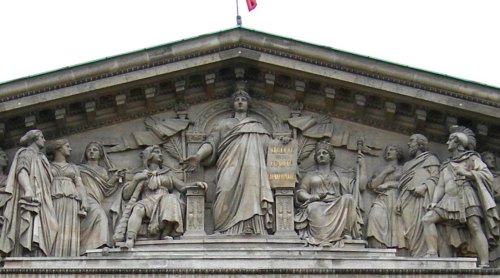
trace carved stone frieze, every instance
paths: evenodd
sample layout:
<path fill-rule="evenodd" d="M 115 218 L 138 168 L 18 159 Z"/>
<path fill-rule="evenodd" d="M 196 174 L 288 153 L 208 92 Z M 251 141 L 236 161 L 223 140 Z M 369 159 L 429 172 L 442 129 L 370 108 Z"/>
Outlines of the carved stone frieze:
<path fill-rule="evenodd" d="M 225 31 L 215 45 L 213 36 L 181 42 L 183 48 L 148 50 L 112 59 L 117 68 L 110 69 L 107 61 L 101 61 L 101 71 L 93 64 L 62 71 L 58 82 L 53 81 L 54 73 L 31 80 L 0 84 L 0 142 L 5 151 L 0 153 L 0 212 L 0 250 L 8 256 L 76 256 L 94 254 L 135 255 L 152 246 L 183 248 L 194 242 L 226 244 L 238 241 L 258 249 L 275 240 L 295 246 L 290 251 L 315 252 L 316 248 L 352 246 L 371 252 L 398 254 L 407 257 L 451 257 L 459 255 L 478 258 L 482 267 L 499 265 L 499 230 L 497 177 L 494 164 L 483 162 L 474 151 L 490 150 L 493 157 L 500 155 L 498 90 L 426 73 L 320 47 L 290 49 L 296 42 L 260 40 L 262 34 L 243 29 Z M 44 154 L 45 138 L 55 139 Z M 454 128 L 449 135 L 448 128 L 460 124 L 468 127 Z M 12 158 L 9 172 L 7 168 L 7 154 Z M 442 231 L 452 239 L 443 240 Z M 457 201 L 453 192 L 462 192 Z"/>

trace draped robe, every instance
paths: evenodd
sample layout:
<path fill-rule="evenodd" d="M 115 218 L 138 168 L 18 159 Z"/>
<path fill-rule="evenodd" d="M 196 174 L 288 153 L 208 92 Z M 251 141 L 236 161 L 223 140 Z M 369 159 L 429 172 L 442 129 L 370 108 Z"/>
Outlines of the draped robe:
<path fill-rule="evenodd" d="M 51 197 L 50 189 L 52 181 L 52 175 L 50 171 L 50 165 L 44 154 L 29 147 L 19 149 L 15 155 L 9 173 L 6 184 L 5 194 L 9 195 L 4 208 L 4 223 L 0 235 L 0 251 L 7 253 L 11 253 L 11 256 L 23 256 L 26 250 L 31 251 L 35 251 L 35 243 L 39 249 L 46 257 L 51 254 L 57 234 L 58 226 L 54 208 Z M 38 206 L 31 205 L 21 199 L 22 193 L 21 186 L 18 180 L 18 174 L 22 169 L 27 170 L 29 177 L 29 181 L 36 197 L 40 202 Z"/>
<path fill-rule="evenodd" d="M 307 201 L 301 204 L 295 215 L 295 226 L 299 233 L 299 236 L 307 241 L 310 245 L 320 245 L 324 243 L 337 243 L 346 235 L 356 238 L 361 237 L 361 227 L 363 222 L 353 195 L 352 189 L 354 186 L 355 180 L 338 171 L 334 170 L 327 174 L 316 171 L 308 172 L 297 189 L 297 192 L 304 191 L 310 194 L 326 195 L 325 199 L 311 202 Z"/>
<path fill-rule="evenodd" d="M 109 177 L 107 170 L 103 167 L 95 169 L 83 163 L 80 167 L 80 174 L 88 196 L 87 199 L 89 207 L 89 210 L 86 217 L 82 219 L 81 226 L 81 235 L 80 252 L 83 253 L 87 250 L 91 249 L 95 249 L 106 245 L 111 247 L 111 230 L 109 224 L 108 215 L 103 206 L 103 202 L 105 198 L 110 196 L 116 191 L 117 187 L 115 184 L 108 184 Z"/>
<path fill-rule="evenodd" d="M 395 207 L 399 192 L 398 188 L 389 187 L 389 188 L 382 191 L 374 190 L 378 194 L 373 203 L 368 217 L 367 232 L 367 238 L 373 237 L 379 242 L 383 244 L 387 247 L 393 248 L 398 246 L 397 236 L 399 229 Z M 385 177 L 383 181 L 383 184 L 397 185 L 402 173 L 402 167 L 397 166 L 396 170 Z"/>
<path fill-rule="evenodd" d="M 490 169 L 490 170 L 493 175 L 494 180 L 493 189 L 494 197 L 495 197 L 497 213 L 500 215 L 500 199 L 499 201 L 500 193 L 500 171 L 496 171 L 496 169 Z M 489 258 L 493 265 L 497 267 L 500 267 L 500 239 L 497 243 L 497 246 L 491 248 L 490 251 Z"/>
<path fill-rule="evenodd" d="M 216 179 L 216 195 L 213 208 L 215 231 L 228 234 L 241 234 L 247 225 L 253 228 L 255 234 L 267 234 L 266 229 L 270 228 L 273 198 L 266 166 L 266 151 L 269 135 L 261 123 L 255 119 L 248 117 L 240 121 L 235 118 L 224 119 L 215 126 L 206 142 L 212 146 L 213 151 L 208 163 L 216 161 L 217 172 Z"/>
<path fill-rule="evenodd" d="M 400 192 L 397 203 L 401 230 L 398 236 L 398 248 L 407 249 L 411 256 L 421 257 L 425 255 L 427 251 L 423 230 L 422 218 L 426 212 L 426 207 L 431 201 L 439 176 L 439 167 L 440 163 L 438 158 L 434 155 L 428 152 L 424 152 L 404 164 L 403 169 L 403 174 L 400 180 L 399 185 Z M 423 196 L 415 196 L 412 190 L 423 184 L 427 189 Z"/>
<path fill-rule="evenodd" d="M 79 177 L 79 171 L 77 166 L 69 163 L 61 165 L 56 163 L 51 163 L 51 171 L 53 175 L 53 179 L 51 189 L 52 200 L 58 223 L 58 231 L 53 250 L 52 255 L 57 257 L 80 256 L 80 218 L 79 213 L 81 206 L 81 199 L 77 190 L 77 180 Z"/>

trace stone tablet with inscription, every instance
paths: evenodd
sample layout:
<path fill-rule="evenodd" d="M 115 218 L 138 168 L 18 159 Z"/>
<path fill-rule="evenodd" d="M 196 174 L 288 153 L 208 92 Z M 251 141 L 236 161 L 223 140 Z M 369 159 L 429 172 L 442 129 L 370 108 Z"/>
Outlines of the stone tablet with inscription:
<path fill-rule="evenodd" d="M 289 143 L 285 145 L 279 140 L 272 140 L 268 146 L 267 163 L 268 176 L 270 181 L 271 187 L 274 188 L 295 187 L 297 166 L 297 160 L 298 144 L 296 140 L 293 140 Z"/>

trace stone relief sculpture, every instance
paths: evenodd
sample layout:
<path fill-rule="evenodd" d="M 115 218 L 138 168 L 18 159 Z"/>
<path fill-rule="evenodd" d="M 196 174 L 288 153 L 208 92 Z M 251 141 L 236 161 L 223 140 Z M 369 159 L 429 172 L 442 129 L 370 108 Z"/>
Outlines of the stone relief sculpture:
<path fill-rule="evenodd" d="M 266 169 L 266 150 L 270 134 L 258 120 L 248 116 L 248 110 L 251 98 L 241 85 L 232 96 L 234 111 L 234 116 L 222 120 L 214 126 L 207 139 L 201 146 L 196 154 L 189 156 L 185 161 L 185 169 L 192 170 L 199 166 L 201 162 L 208 165 L 216 163 L 217 172 L 216 177 L 216 194 L 213 209 L 215 232 L 228 235 L 249 234 L 268 234 L 268 230 L 272 228 L 272 211 L 273 197 Z"/>
<path fill-rule="evenodd" d="M 111 237 L 112 232 L 110 226 L 108 214 L 103 206 L 104 199 L 111 196 L 125 180 L 125 169 L 116 169 L 102 145 L 97 142 L 89 142 L 86 147 L 79 168 L 81 177 L 87 194 L 88 206 L 87 216 L 81 220 L 81 234 L 80 253 L 84 253 L 87 250 L 101 248 L 107 246 L 112 246 Z"/>
<path fill-rule="evenodd" d="M 5 187 L 5 192 L 8 196 L 4 209 L 4 223 L 0 235 L 0 251 L 11 256 L 47 256 L 51 255 L 55 242 L 58 229 L 56 214 L 52 201 L 50 188 L 53 180 L 49 162 L 41 150 L 45 145 L 46 141 L 41 130 L 30 130 L 20 139 L 20 143 L 23 147 L 18 150 L 13 159 Z"/>
<path fill-rule="evenodd" d="M 493 176 L 493 195 L 496 205 L 497 212 L 500 216 L 500 171 L 497 170 L 497 160 L 495 155 L 489 151 L 481 153 L 481 158 L 491 172 Z M 490 248 L 489 259 L 491 266 L 500 267 L 500 239 L 496 245 Z"/>
<path fill-rule="evenodd" d="M 497 203 L 497 209 L 497 210 L 500 215 L 500 207 L 498 204 L 500 204 L 500 172 L 497 167 L 497 160 L 495 155 L 491 152 L 488 151 L 481 154 L 481 158 L 488 168 L 492 174 L 493 176 L 494 181 L 493 186 L 493 190 L 495 202 Z"/>
<path fill-rule="evenodd" d="M 142 157 L 144 168 L 141 172 L 135 174 L 131 182 L 125 185 L 123 192 L 123 197 L 128 203 L 116 229 L 114 237 L 115 241 L 121 241 L 126 234 L 126 247 L 131 248 L 134 246 L 136 238 L 142 223 L 145 218 L 149 219 L 148 230 L 148 234 L 157 238 L 168 239 L 182 235 L 184 231 L 183 219 L 185 208 L 185 204 L 180 194 L 190 188 L 199 188 L 206 189 L 207 184 L 203 182 L 186 183 L 180 180 L 171 173 L 170 170 L 163 167 L 163 159 L 161 149 L 157 146 L 149 146 L 142 153 Z"/>
<path fill-rule="evenodd" d="M 9 160 L 8 159 L 7 155 L 4 150 L 0 148 L 0 201 L 0 229 L 3 224 L 4 220 L 3 215 L 3 208 L 5 204 L 9 198 L 9 193 L 8 195 L 5 191 L 6 187 L 6 183 L 8 175 L 7 176 L 8 173 L 6 172 Z"/>
<path fill-rule="evenodd" d="M 295 225 L 300 237 L 305 240 L 308 244 L 313 245 L 332 246 L 332 244 L 337 244 L 344 239 L 361 239 L 361 225 L 363 224 L 355 196 L 359 192 L 352 192 L 355 186 L 356 180 L 340 169 L 333 167 L 333 162 L 335 159 L 335 153 L 333 148 L 329 143 L 322 141 L 316 145 L 314 156 L 316 163 L 316 169 L 307 173 L 299 184 L 296 193 L 296 197 L 299 204 L 295 217 Z M 358 154 L 358 162 L 360 165 L 359 184 L 361 190 L 365 187 L 367 182 L 366 173 L 366 167 L 363 154 Z"/>
<path fill-rule="evenodd" d="M 493 186 L 493 176 L 478 154 L 474 150 L 476 146 L 475 134 L 469 129 L 461 126 L 452 126 L 447 144 L 452 157 L 441 165 L 439 180 L 431 202 L 428 206 L 429 211 L 423 218 L 425 237 L 428 248 L 427 257 L 451 256 L 452 248 L 461 248 L 465 245 L 471 244 L 479 258 L 479 267 L 489 267 L 488 241 L 497 243 L 499 235 L 499 218 L 492 192 Z M 438 235 L 437 224 L 453 224 L 446 227 L 449 239 L 443 243 L 438 251 Z M 469 231 L 464 234 L 459 230 Z M 463 226 L 457 228 L 457 224 Z"/>
<path fill-rule="evenodd" d="M 162 119 L 148 117 L 145 121 L 146 131 L 133 131 L 133 140 L 118 145 L 89 142 L 85 147 L 80 166 L 69 163 L 71 147 L 65 138 L 48 145 L 47 155 L 54 158 L 51 164 L 42 152 L 46 142 L 40 130 L 30 130 L 19 140 L 22 145 L 13 159 L 9 174 L 5 173 L 8 163 L 7 155 L 0 148 L 0 213 L 0 252 L 9 256 L 79 256 L 90 250 L 113 246 L 113 240 L 121 247 L 132 248 L 138 239 L 174 239 L 184 234 L 188 223 L 196 223 L 201 231 L 195 238 L 212 231 L 211 223 L 205 223 L 212 200 L 215 232 L 220 235 L 265 235 L 275 232 L 274 237 L 302 238 L 310 246 L 340 247 L 349 239 L 366 239 L 371 248 L 399 248 L 403 255 L 436 257 L 477 254 L 480 267 L 500 264 L 499 231 L 499 206 L 494 205 L 500 201 L 500 176 L 494 154 L 487 152 L 482 154 L 483 163 L 474 149 L 474 134 L 466 128 L 455 126 L 447 143 L 453 157 L 441 165 L 439 159 L 428 150 L 429 142 L 425 136 L 416 133 L 409 138 L 408 147 L 411 160 L 402 165 L 403 157 L 401 147 L 388 144 L 383 152 L 385 162 L 373 174 L 369 184 L 365 155 L 380 156 L 381 145 L 377 140 L 356 146 L 357 130 L 337 130 L 338 124 L 328 115 L 305 114 L 284 119 L 281 112 L 268 116 L 274 106 L 260 103 L 251 108 L 257 119 L 249 116 L 250 95 L 239 82 L 232 97 L 233 115 L 213 124 L 223 114 L 230 110 L 228 103 L 221 100 L 206 106 L 211 108 L 199 113 L 198 125 L 188 119 L 188 109 L 183 110 L 183 117 Z M 271 177 L 273 162 L 266 151 L 276 141 L 288 146 L 295 156 L 288 165 L 278 163 L 282 157 L 275 160 L 277 169 L 284 165 L 293 169 L 287 195 L 284 189 L 275 186 Z M 126 176 L 126 171 L 111 161 L 107 151 L 114 150 L 117 157 L 132 159 L 130 154 L 146 147 L 141 155 L 141 169 Z M 358 149 L 358 170 L 354 171 L 335 166 L 335 146 L 350 151 Z M 367 228 L 363 231 L 362 205 L 369 205 L 368 201 L 362 202 L 360 196 L 366 185 L 377 194 L 367 216 Z M 107 204 L 114 201 L 123 205 L 115 228 Z M 273 205 L 277 216 L 281 211 L 289 224 L 286 228 L 287 234 L 279 234 L 279 217 L 273 215 Z M 207 184 L 197 179 L 215 178 L 215 196 L 206 194 Z M 202 216 L 190 222 L 186 215 L 187 203 L 195 205 L 192 210 Z M 186 200 L 183 193 L 194 188 L 199 202 Z M 133 169 L 140 162 L 137 155 L 134 159 L 121 164 Z M 294 146 L 286 140 L 271 140 L 286 134 L 292 134 Z M 204 171 L 185 173 L 201 165 L 208 166 Z M 217 116 L 206 119 L 202 118 L 215 111 Z M 205 131 L 211 129 L 204 142 Z M 298 168 L 301 175 L 294 176 Z"/>
<path fill-rule="evenodd" d="M 430 203 L 439 175 L 439 167 L 440 163 L 439 159 L 428 151 L 428 139 L 424 136 L 420 134 L 415 134 L 410 137 L 408 144 L 408 150 L 412 159 L 404 164 L 402 172 L 402 176 L 399 183 L 399 188 L 400 192 L 397 201 L 396 208 L 401 226 L 398 235 L 398 247 L 402 249 L 411 256 L 420 257 L 425 256 L 427 251 L 423 231 L 422 218 L 426 212 L 425 207 Z"/>
<path fill-rule="evenodd" d="M 399 192 L 399 181 L 402 175 L 402 163 L 404 158 L 402 149 L 398 146 L 393 145 L 389 145 L 385 148 L 384 155 L 384 159 L 387 163 L 380 170 L 376 171 L 368 185 L 377 195 L 368 214 L 368 219 L 366 237 L 370 248 L 397 248 L 398 244 L 397 237 L 399 230 L 398 219 L 395 208 Z"/>
<path fill-rule="evenodd" d="M 53 158 L 50 168 L 53 178 L 51 189 L 52 200 L 58 224 L 57 234 L 53 250 L 52 255 L 57 257 L 66 256 L 80 256 L 80 218 L 86 216 L 88 208 L 87 196 L 77 165 L 67 162 L 72 150 L 67 139 L 59 139 L 50 143 L 47 149 L 47 155 Z"/>

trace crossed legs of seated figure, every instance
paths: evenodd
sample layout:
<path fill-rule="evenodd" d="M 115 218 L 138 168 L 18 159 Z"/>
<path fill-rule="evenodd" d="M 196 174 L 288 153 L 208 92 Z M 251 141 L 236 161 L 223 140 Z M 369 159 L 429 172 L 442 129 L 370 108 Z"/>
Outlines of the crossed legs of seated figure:
<path fill-rule="evenodd" d="M 479 259 L 479 267 L 487 267 L 489 263 L 488 243 L 481 224 L 481 218 L 477 216 L 471 216 L 466 219 L 466 224 L 469 232 L 471 236 L 471 244 L 473 244 L 477 252 Z M 440 223 L 444 221 L 435 211 L 429 211 L 422 219 L 424 227 L 424 234 L 426 242 L 428 249 L 426 257 L 437 257 L 438 233 L 437 229 L 436 224 Z"/>

